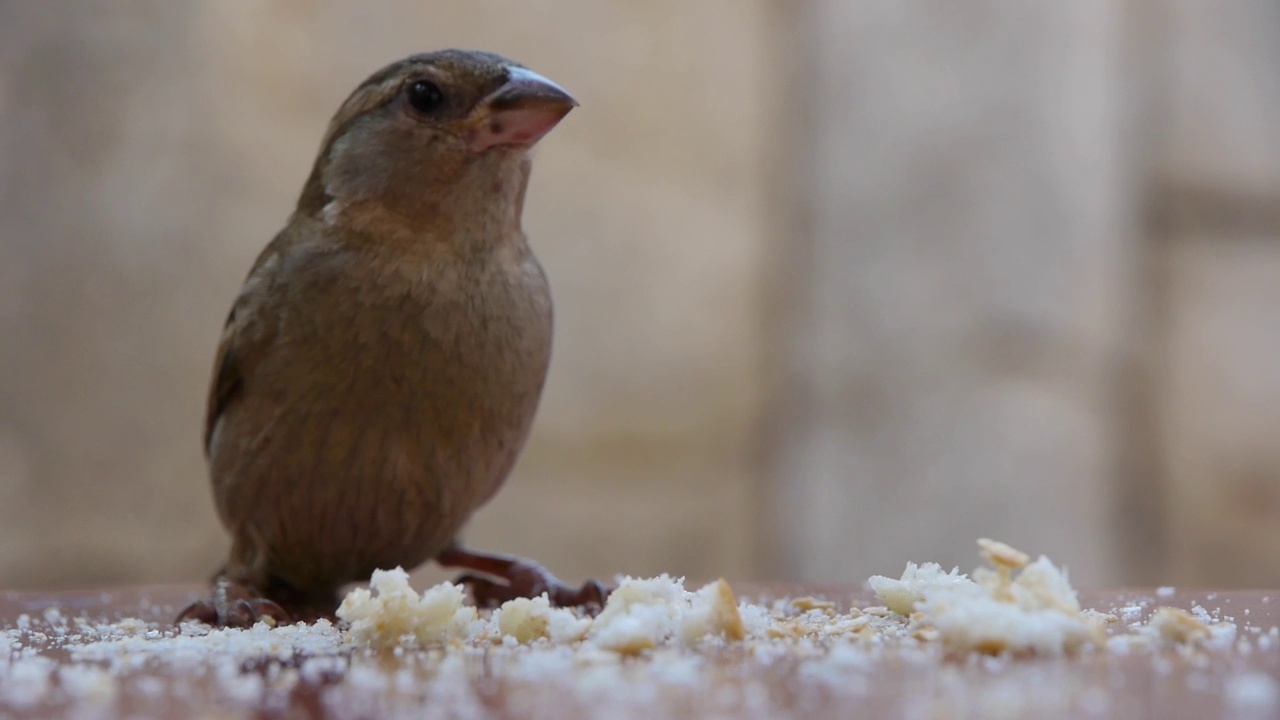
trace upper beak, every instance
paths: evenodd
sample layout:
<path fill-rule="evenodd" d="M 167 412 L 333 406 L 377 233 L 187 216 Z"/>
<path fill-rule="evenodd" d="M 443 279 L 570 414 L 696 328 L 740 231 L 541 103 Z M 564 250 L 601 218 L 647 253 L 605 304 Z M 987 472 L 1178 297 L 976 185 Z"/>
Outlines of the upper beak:
<path fill-rule="evenodd" d="M 530 148 L 554 128 L 572 108 L 578 105 L 577 101 L 558 85 L 542 76 L 524 68 L 510 67 L 507 82 L 481 101 L 473 114 L 473 127 L 469 140 L 470 149 L 479 152 L 495 146 L 506 145 Z"/>

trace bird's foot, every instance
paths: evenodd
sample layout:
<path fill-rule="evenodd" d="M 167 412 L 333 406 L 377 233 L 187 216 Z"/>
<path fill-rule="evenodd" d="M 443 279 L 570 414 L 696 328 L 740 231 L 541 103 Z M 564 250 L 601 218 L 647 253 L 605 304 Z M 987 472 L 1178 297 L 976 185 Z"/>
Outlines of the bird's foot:
<path fill-rule="evenodd" d="M 516 577 L 502 581 L 484 576 L 470 573 L 459 576 L 455 582 L 469 587 L 477 606 L 494 607 L 513 599 L 536 597 L 545 593 L 553 607 L 579 607 L 597 611 L 602 608 L 611 590 L 595 580 L 588 580 L 577 588 L 569 586 L 538 566 L 531 565 L 520 568 Z"/>
<path fill-rule="evenodd" d="M 477 605 L 496 606 L 511 599 L 536 597 L 545 593 L 551 604 L 557 607 L 582 607 L 589 610 L 600 610 L 613 589 L 591 579 L 578 588 L 568 586 L 538 564 L 525 559 L 502 555 L 476 552 L 463 549 L 454 545 L 435 558 L 441 566 L 466 569 L 474 572 L 460 576 L 456 582 L 469 587 Z"/>
<path fill-rule="evenodd" d="M 210 598 L 194 602 L 182 611 L 175 621 L 175 625 L 190 620 L 200 621 L 212 626 L 248 628 L 263 620 L 274 625 L 287 624 L 293 621 L 293 617 L 281 605 L 254 592 L 243 584 L 224 578 L 217 578 L 214 591 Z"/>

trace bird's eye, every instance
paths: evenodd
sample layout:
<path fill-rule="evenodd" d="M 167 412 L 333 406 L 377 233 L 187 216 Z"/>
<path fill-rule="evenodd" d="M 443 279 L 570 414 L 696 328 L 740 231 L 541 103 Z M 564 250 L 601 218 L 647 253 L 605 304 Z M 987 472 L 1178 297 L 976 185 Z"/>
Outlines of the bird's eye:
<path fill-rule="evenodd" d="M 408 85 L 406 91 L 409 102 L 414 109 L 422 113 L 431 113 L 440 107 L 444 101 L 444 95 L 436 84 L 429 81 L 419 80 Z"/>

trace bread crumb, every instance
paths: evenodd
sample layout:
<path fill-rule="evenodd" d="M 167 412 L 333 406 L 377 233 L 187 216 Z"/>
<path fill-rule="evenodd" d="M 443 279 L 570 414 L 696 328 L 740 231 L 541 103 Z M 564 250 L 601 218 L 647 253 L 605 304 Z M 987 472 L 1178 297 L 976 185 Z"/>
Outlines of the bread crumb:
<path fill-rule="evenodd" d="M 1135 629 L 1117 628 L 1110 639 L 1106 627 L 1118 623 L 1117 616 L 1082 608 L 1066 571 L 1043 556 L 1036 559 L 1004 543 L 984 538 L 977 545 L 985 564 L 967 576 L 955 568 L 946 572 L 937 563 L 907 563 L 900 579 L 874 576 L 868 582 L 884 606 L 839 610 L 834 602 L 809 597 L 777 601 L 772 609 L 739 601 L 723 578 L 693 592 L 685 589 L 684 580 L 666 575 L 650 578 L 623 577 L 598 616 L 593 618 L 552 606 L 546 597 L 512 600 L 490 614 L 478 614 L 462 587 L 443 582 L 419 595 L 409 586 L 407 573 L 398 568 L 374 573 L 369 588 L 351 591 L 338 612 L 349 626 L 346 635 L 354 644 L 377 648 L 438 646 L 453 643 L 512 647 L 543 643 L 622 655 L 638 655 L 677 645 L 696 647 L 705 642 L 784 642 L 796 646 L 838 638 L 877 645 L 906 641 L 943 647 L 948 653 L 1064 655 L 1092 645 L 1124 653 L 1142 649 L 1153 642 L 1229 648 L 1235 643 L 1234 623 L 1214 623 L 1209 612 L 1198 606 L 1192 611 L 1158 608 L 1148 623 L 1141 623 L 1145 600 L 1116 610 Z"/>
<path fill-rule="evenodd" d="M 582 639 L 592 624 L 591 619 L 578 617 L 572 610 L 551 607 L 548 597 L 544 594 L 532 599 L 519 598 L 508 601 L 493 613 L 500 636 L 508 636 L 523 644 L 545 638 L 558 643 L 570 643 Z"/>
<path fill-rule="evenodd" d="M 874 576 L 869 582 L 879 598 L 895 613 L 910 616 L 919 625 L 936 630 L 938 638 L 952 651 L 994 654 L 1009 652 L 1059 655 L 1087 644 L 1099 644 L 1105 641 L 1104 619 L 1083 614 L 1076 595 L 1065 574 L 1043 556 L 1028 565 L 1028 556 L 1001 542 L 979 539 L 980 555 L 994 568 L 979 568 L 971 579 L 955 570 L 944 574 L 936 563 L 917 566 L 910 562 L 900 580 Z"/>
<path fill-rule="evenodd" d="M 791 606 L 800 611 L 821 610 L 825 612 L 834 611 L 836 605 L 832 602 L 807 596 L 805 597 L 791 599 L 789 602 Z"/>
<path fill-rule="evenodd" d="M 1208 640 L 1210 636 L 1209 627 L 1186 611 L 1179 608 L 1159 607 L 1153 613 L 1147 627 L 1153 638 L 1169 643 L 1178 644 L 1192 644 Z"/>
<path fill-rule="evenodd" d="M 745 639 L 746 633 L 736 600 L 730 586 L 723 578 L 695 592 L 690 603 L 691 607 L 681 620 L 679 630 L 682 641 L 687 645 L 693 645 L 708 636 L 719 637 L 732 641 L 740 641 Z"/>
<path fill-rule="evenodd" d="M 1027 554 L 1013 548 L 1005 543 L 985 538 L 981 538 L 977 541 L 982 559 L 992 566 L 1001 567 L 1011 570 L 1019 570 L 1028 564 L 1030 558 Z"/>
<path fill-rule="evenodd" d="M 655 578 L 643 579 L 624 577 L 608 598 L 604 607 L 593 623 L 587 639 L 596 646 L 623 654 L 636 654 L 653 648 L 675 633 L 679 607 L 687 602 L 682 579 L 674 579 L 665 574 Z"/>
<path fill-rule="evenodd" d="M 1271 717 L 1280 703 L 1280 685 L 1268 673 L 1249 670 L 1280 642 L 1280 628 L 1251 626 L 1238 638 L 1236 621 L 1217 610 L 1156 607 L 1153 598 L 1125 596 L 1107 613 L 1083 608 L 1065 570 L 1045 557 L 1036 558 L 986 539 L 978 545 L 984 564 L 968 575 L 930 563 L 908 563 L 901 578 L 871 578 L 883 606 L 857 607 L 840 598 L 779 598 L 767 604 L 739 600 L 723 578 L 691 592 L 679 577 L 623 578 L 598 618 L 551 605 L 546 596 L 513 600 L 492 611 L 473 608 L 462 588 L 445 582 L 417 594 L 400 568 L 374 574 L 368 589 L 353 591 L 342 603 L 343 621 L 219 630 L 193 621 L 178 627 L 135 619 L 108 622 L 77 617 L 74 610 L 35 611 L 0 632 L 0 713 L 95 717 L 127 710 L 139 717 L 166 716 L 179 707 L 194 715 L 284 714 L 302 689 L 322 713 L 345 716 L 416 717 L 428 706 L 462 719 L 511 710 L 494 699 L 509 698 L 518 714 L 539 717 L 587 712 L 610 716 L 772 717 L 826 707 L 818 699 L 831 696 L 845 709 L 883 691 L 877 684 L 911 678 L 900 710 L 912 717 L 950 716 L 958 706 L 982 717 L 1056 717 L 1114 713 L 1131 677 L 1109 673 L 1060 683 L 1061 667 L 1140 668 L 1218 703 L 1233 717 Z M 1060 656 L 1092 647 L 1099 651 L 1072 664 L 1022 662 L 1022 655 Z M 767 683 L 742 682 L 745 669 L 787 679 L 785 695 L 772 695 Z M 48 649 L 60 654 L 60 662 L 40 654 Z"/>
<path fill-rule="evenodd" d="M 466 637 L 470 623 L 476 619 L 476 608 L 466 605 L 467 593 L 463 586 L 445 582 L 429 589 L 420 596 L 410 585 L 407 573 L 400 567 L 390 570 L 374 570 L 368 589 L 360 588 L 350 591 L 337 611 L 337 617 L 350 624 L 350 634 L 357 643 L 375 647 L 394 647 L 407 638 L 414 638 L 419 646 L 439 644 L 450 639 Z"/>
<path fill-rule="evenodd" d="M 972 584 L 970 580 L 955 567 L 947 574 L 937 563 L 926 563 L 919 565 L 913 562 L 908 562 L 900 579 L 894 579 L 883 576 L 872 576 L 868 581 L 877 597 L 884 602 L 887 610 L 903 616 L 909 616 L 928 593 Z M 867 608 L 866 612 L 874 614 L 877 608 Z"/>

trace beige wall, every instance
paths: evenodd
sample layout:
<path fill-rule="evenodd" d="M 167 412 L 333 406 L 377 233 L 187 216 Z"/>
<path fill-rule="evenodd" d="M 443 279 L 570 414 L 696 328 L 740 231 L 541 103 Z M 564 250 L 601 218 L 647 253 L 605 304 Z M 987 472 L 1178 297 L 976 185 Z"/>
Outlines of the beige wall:
<path fill-rule="evenodd" d="M 1280 568 L 1268 561 L 1280 540 L 1280 456 L 1271 448 L 1277 425 L 1280 150 L 1278 12 L 1267 0 L 1160 3 L 1100 0 L 1035 8 L 989 2 L 952 10 L 929 3 L 667 1 L 420 3 L 126 1 L 0 4 L 0 587 L 203 578 L 226 551 L 208 494 L 197 438 L 209 366 L 224 312 L 253 257 L 288 214 L 329 115 L 356 81 L 401 54 L 448 45 L 490 48 L 518 59 L 566 86 L 583 104 L 541 147 L 525 224 L 553 282 L 558 311 L 554 366 L 533 440 L 507 489 L 472 524 L 469 542 L 538 556 L 571 578 L 619 572 L 854 580 L 922 558 L 972 565 L 971 539 L 990 534 L 1068 562 L 1081 584 L 1158 581 L 1275 584 Z"/>
<path fill-rule="evenodd" d="M 1241 0 L 1221 5 L 1179 0 L 1171 17 L 1169 124 L 1156 172 L 1162 193 L 1152 230 L 1160 259 L 1165 334 L 1158 349 L 1156 417 L 1164 462 L 1162 479 L 1168 510 L 1169 576 L 1180 582 L 1274 587 L 1280 584 L 1280 88 L 1275 69 L 1280 66 L 1280 5 L 1264 0 Z"/>
<path fill-rule="evenodd" d="M 1127 111 L 1117 5 L 1103 1 L 1027 6 L 979 3 L 982 22 L 973 21 L 974 7 L 832 2 L 809 3 L 815 63 L 811 77 L 820 105 L 811 128 L 817 152 L 806 176 L 805 216 L 811 242 L 810 287 L 797 294 L 789 355 L 793 382 L 777 469 L 786 527 L 795 528 L 784 564 L 794 576 L 856 580 L 881 570 L 887 557 L 935 558 L 948 566 L 972 566 L 973 539 L 988 534 L 1067 560 L 1077 579 L 1094 584 L 1116 580 L 1111 463 L 1118 438 L 1111 397 L 1127 316 L 1109 310 L 1131 304 L 1131 258 L 1123 239 L 1132 236 L 1134 179 L 1123 144 Z"/>

